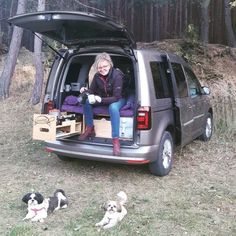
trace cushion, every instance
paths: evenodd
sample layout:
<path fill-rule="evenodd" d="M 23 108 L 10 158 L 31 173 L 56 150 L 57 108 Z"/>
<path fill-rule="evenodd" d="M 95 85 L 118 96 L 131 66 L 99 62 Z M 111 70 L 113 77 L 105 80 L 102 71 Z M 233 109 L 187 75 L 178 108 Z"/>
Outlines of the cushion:
<path fill-rule="evenodd" d="M 121 108 L 121 112 L 123 110 L 133 109 L 134 107 L 134 98 L 135 100 L 134 94 L 131 94 L 127 99 L 126 104 Z"/>
<path fill-rule="evenodd" d="M 76 113 L 83 114 L 83 107 L 79 105 L 78 106 L 72 105 L 63 104 L 61 108 L 62 113 L 63 112 L 67 112 Z"/>
<path fill-rule="evenodd" d="M 78 99 L 76 96 L 71 95 L 66 97 L 63 104 L 61 108 L 61 111 L 71 112 L 76 113 L 83 114 L 83 109 L 82 105 L 79 104 Z M 135 97 L 132 93 L 127 99 L 127 101 L 125 105 L 120 109 L 120 116 L 127 117 L 132 117 L 134 114 L 133 107 L 134 109 L 134 101 Z M 102 105 L 98 105 L 93 107 L 93 112 L 96 115 L 109 115 L 108 106 Z"/>
<path fill-rule="evenodd" d="M 78 103 L 78 98 L 76 96 L 70 95 L 66 97 L 63 103 L 63 104 L 68 105 L 77 105 Z"/>

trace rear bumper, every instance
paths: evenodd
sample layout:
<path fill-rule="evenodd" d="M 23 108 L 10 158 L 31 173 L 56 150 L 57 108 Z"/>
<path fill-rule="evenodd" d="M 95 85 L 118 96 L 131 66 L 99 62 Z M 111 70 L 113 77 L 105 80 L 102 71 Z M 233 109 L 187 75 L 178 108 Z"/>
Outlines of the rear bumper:
<path fill-rule="evenodd" d="M 90 160 L 109 162 L 125 164 L 145 164 L 156 160 L 158 145 L 146 146 L 139 146 L 135 145 L 126 147 L 121 146 L 121 156 L 113 156 L 113 150 L 112 145 L 108 146 L 102 145 L 81 144 L 68 142 L 54 141 L 56 142 L 46 142 L 46 151 L 55 153 L 55 154 L 74 158 Z"/>

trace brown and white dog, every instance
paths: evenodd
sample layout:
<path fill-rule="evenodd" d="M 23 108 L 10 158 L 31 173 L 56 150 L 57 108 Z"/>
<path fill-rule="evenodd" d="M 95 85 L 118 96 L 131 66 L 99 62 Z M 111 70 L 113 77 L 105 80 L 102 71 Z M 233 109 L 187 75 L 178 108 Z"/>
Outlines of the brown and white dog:
<path fill-rule="evenodd" d="M 99 222 L 95 224 L 95 226 L 100 227 L 104 229 L 107 229 L 112 227 L 122 220 L 127 213 L 127 211 L 124 205 L 127 201 L 127 196 L 125 192 L 121 191 L 117 194 L 118 200 L 116 201 L 112 200 L 108 201 L 104 207 L 105 212 L 106 211 L 104 216 L 102 220 Z"/>
<path fill-rule="evenodd" d="M 37 192 L 28 193 L 23 196 L 22 201 L 26 203 L 28 206 L 28 212 L 26 216 L 23 220 L 31 219 L 31 221 L 36 221 L 43 222 L 46 217 L 47 219 L 48 213 L 49 213 L 53 212 L 61 208 L 66 208 L 68 205 L 68 200 L 63 189 L 57 189 L 52 197 L 46 198 L 45 199 L 41 193 Z"/>

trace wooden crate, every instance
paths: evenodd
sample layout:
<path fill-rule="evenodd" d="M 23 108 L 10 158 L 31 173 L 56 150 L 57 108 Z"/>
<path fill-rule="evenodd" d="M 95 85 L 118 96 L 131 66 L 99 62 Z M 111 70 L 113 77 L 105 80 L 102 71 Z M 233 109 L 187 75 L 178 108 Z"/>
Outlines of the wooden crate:
<path fill-rule="evenodd" d="M 57 121 L 56 116 L 52 115 L 40 114 L 34 114 L 33 121 L 33 139 L 35 140 L 52 141 L 56 140 L 56 138 L 65 136 L 77 133 L 81 133 L 81 122 L 77 122 L 74 120 L 68 120 L 64 121 L 61 125 L 56 125 Z"/>
<path fill-rule="evenodd" d="M 111 122 L 105 118 L 101 118 L 103 119 L 94 119 L 94 125 L 95 129 L 96 137 L 111 138 Z M 121 117 L 120 120 L 120 130 L 119 135 L 120 139 L 132 139 L 133 137 L 133 117 Z"/>
<path fill-rule="evenodd" d="M 104 118 L 100 119 L 94 119 L 94 125 L 96 136 L 97 137 L 107 138 L 111 138 L 111 125 L 110 120 L 107 120 Z"/>

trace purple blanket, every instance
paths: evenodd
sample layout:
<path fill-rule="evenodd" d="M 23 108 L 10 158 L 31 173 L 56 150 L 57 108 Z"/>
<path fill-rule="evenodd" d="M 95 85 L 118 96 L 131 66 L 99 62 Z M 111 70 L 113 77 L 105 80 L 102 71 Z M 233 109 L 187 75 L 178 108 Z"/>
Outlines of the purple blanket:
<path fill-rule="evenodd" d="M 71 112 L 76 113 L 83 114 L 83 108 L 78 102 L 78 100 L 76 96 L 73 96 L 71 95 L 66 97 L 61 108 L 61 111 L 66 112 Z M 126 103 L 120 110 L 120 116 L 123 117 L 132 117 L 134 114 L 133 107 L 134 109 L 134 95 L 130 95 Z M 102 106 L 95 106 L 93 110 L 94 114 L 97 115 L 109 115 L 108 108 L 108 106 L 104 106 L 100 105 Z"/>

